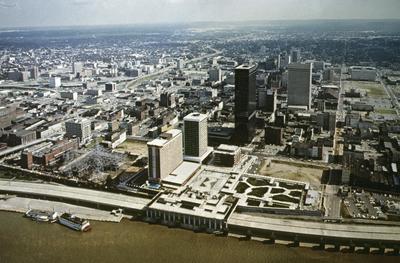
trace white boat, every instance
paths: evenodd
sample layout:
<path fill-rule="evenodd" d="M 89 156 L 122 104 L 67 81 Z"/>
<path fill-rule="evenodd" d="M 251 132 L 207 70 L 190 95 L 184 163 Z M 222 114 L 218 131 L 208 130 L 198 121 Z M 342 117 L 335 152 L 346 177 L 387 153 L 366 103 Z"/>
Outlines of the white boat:
<path fill-rule="evenodd" d="M 44 222 L 53 222 L 57 221 L 58 216 L 57 212 L 47 211 L 42 210 L 30 209 L 25 214 L 26 217 L 30 218 L 35 221 Z"/>
<path fill-rule="evenodd" d="M 81 231 L 85 232 L 91 229 L 91 227 L 89 221 L 85 220 L 68 213 L 63 213 L 59 218 L 59 223 L 77 231 Z"/>

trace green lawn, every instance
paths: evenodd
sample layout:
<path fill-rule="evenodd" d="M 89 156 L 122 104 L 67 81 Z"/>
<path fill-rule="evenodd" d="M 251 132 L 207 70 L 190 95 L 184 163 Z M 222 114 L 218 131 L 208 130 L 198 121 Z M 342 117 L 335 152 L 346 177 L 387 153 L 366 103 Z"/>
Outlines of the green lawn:
<path fill-rule="evenodd" d="M 379 109 L 375 109 L 375 112 L 379 114 L 390 115 L 396 115 L 397 113 L 395 109 L 387 108 L 377 108 Z"/>
<path fill-rule="evenodd" d="M 239 182 L 239 183 L 236 188 L 237 189 L 235 189 L 237 193 L 244 193 L 246 190 L 247 189 L 250 187 L 249 185 L 243 182 Z"/>
<path fill-rule="evenodd" d="M 382 98 L 387 97 L 387 95 L 384 88 L 381 84 L 376 82 L 358 81 L 346 81 L 343 83 L 346 90 L 350 90 L 351 88 L 363 90 L 367 92 L 369 97 L 378 98 Z"/>
<path fill-rule="evenodd" d="M 277 195 L 272 197 L 272 199 L 276 201 L 287 202 L 296 204 L 300 201 L 299 200 L 298 198 L 293 198 L 286 195 L 280 194 L 282 195 Z"/>
<path fill-rule="evenodd" d="M 261 198 L 266 194 L 264 193 L 267 193 L 269 189 L 268 187 L 263 187 L 259 188 L 256 188 L 252 190 L 249 194 L 250 195 L 251 195 Z"/>
<path fill-rule="evenodd" d="M 250 178 L 247 179 L 247 182 L 252 185 L 255 186 L 266 186 L 270 184 L 269 181 L 268 181 L 264 179 L 259 179 L 250 177 Z"/>

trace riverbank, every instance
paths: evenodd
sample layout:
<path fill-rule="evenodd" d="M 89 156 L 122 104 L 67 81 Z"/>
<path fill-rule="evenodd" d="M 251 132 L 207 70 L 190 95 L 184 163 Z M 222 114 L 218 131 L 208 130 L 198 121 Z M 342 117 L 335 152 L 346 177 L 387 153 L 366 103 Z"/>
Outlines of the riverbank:
<path fill-rule="evenodd" d="M 10 196 L 0 195 L 0 210 L 5 211 L 23 213 L 27 212 L 29 209 L 33 209 L 51 211 L 57 212 L 59 214 L 66 213 L 71 213 L 79 217 L 87 219 L 92 220 L 107 222 L 113 222 L 117 223 L 121 221 L 123 216 L 121 215 L 117 216 L 110 214 L 111 211 L 107 211 L 96 209 L 79 206 L 58 202 L 43 200 Z"/>
<path fill-rule="evenodd" d="M 212 262 L 260 262 L 293 263 L 332 262 L 349 263 L 398 262 L 398 257 L 375 255 L 353 254 L 312 250 L 308 248 L 289 248 L 283 245 L 274 244 L 270 245 L 255 241 L 241 241 L 235 238 L 227 237 L 217 237 L 211 235 L 157 225 L 151 225 L 142 222 L 123 220 L 118 224 L 114 224 L 94 221 L 92 223 L 93 231 L 86 233 L 75 232 L 58 224 L 35 223 L 25 218 L 20 214 L 7 212 L 0 212 L 0 262 L 5 263 L 24 262 L 28 263 L 32 262 L 90 262 Z"/>

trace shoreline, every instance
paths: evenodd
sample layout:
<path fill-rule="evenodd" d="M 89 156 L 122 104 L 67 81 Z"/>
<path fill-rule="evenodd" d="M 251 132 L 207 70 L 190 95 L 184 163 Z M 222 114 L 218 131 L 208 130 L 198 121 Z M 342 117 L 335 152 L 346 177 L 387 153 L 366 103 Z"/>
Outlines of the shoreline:
<path fill-rule="evenodd" d="M 132 217 L 125 215 L 115 216 L 111 214 L 111 211 L 107 211 L 64 203 L 62 202 L 58 202 L 28 198 L 20 197 L 9 195 L 6 200 L 2 199 L 0 194 L 0 211 L 12 212 L 16 213 L 20 213 L 24 214 L 30 209 L 34 209 L 50 211 L 58 212 L 60 214 L 67 212 L 75 215 L 79 217 L 91 220 L 103 222 L 118 223 L 124 218 L 130 219 Z"/>
<path fill-rule="evenodd" d="M 116 217 L 107 211 L 77 206 L 59 202 L 18 197 L 14 196 L 8 196 L 9 198 L 5 200 L 0 198 L 0 211 L 10 213 L 23 214 L 30 209 L 35 209 L 59 212 L 59 213 L 68 212 L 85 219 L 106 223 L 121 223 L 123 219 L 133 220 L 131 216 L 123 215 Z M 319 244 L 315 243 L 300 242 L 294 246 L 292 241 L 281 240 L 277 239 L 272 243 L 290 248 L 291 247 L 298 247 L 312 250 L 325 251 L 329 251 L 331 250 L 338 253 L 346 253 L 344 249 L 335 250 L 335 248 L 328 245 L 322 249 L 318 248 Z M 236 239 L 239 241 L 252 241 L 264 244 L 269 244 L 270 242 L 269 238 L 250 237 L 243 235 L 233 233 L 229 233 L 222 236 Z M 353 254 L 357 254 L 363 251 L 362 247 L 355 247 Z M 389 256 L 391 251 L 390 249 L 386 249 L 381 255 Z M 151 226 L 155 225 L 143 220 L 138 221 Z M 216 238 L 221 236 L 216 234 L 206 233 L 207 235 L 211 235 Z M 378 251 L 373 250 L 367 254 L 378 254 Z M 188 229 L 178 228 L 187 231 L 197 233 L 196 231 Z M 171 228 L 165 225 L 157 224 L 156 225 Z"/>
<path fill-rule="evenodd" d="M 382 255 L 392 249 L 393 254 L 399 254 L 399 236 L 395 233 L 400 233 L 400 227 L 391 228 L 391 226 L 376 226 L 376 228 L 369 228 L 364 225 L 337 224 L 302 221 L 294 219 L 271 218 L 266 216 L 242 213 L 232 213 L 225 221 L 226 226 L 222 231 L 210 232 L 218 236 L 235 235 L 241 240 L 255 240 L 264 243 L 279 243 L 283 240 L 284 244 L 293 247 L 319 247 L 323 249 L 334 244 L 336 251 L 347 248 L 353 252 L 360 247 L 364 247 L 367 253 L 378 249 Z M 120 222 L 124 215 L 115 216 L 110 213 L 116 206 L 109 205 L 107 210 L 100 210 L 99 206 L 95 204 L 87 207 L 75 205 L 79 201 L 74 201 L 70 204 L 58 201 L 62 198 L 57 197 L 55 201 L 39 200 L 41 199 L 19 197 L 15 195 L 0 195 L 0 210 L 23 213 L 30 209 L 53 211 L 60 213 L 68 212 L 85 219 L 97 221 Z M 136 218 L 135 215 L 144 217 L 136 219 L 144 222 L 170 226 L 176 228 L 182 228 L 198 232 L 204 232 L 193 218 L 192 224 L 177 224 L 173 216 L 169 215 L 163 219 L 152 218 L 145 203 L 138 213 L 134 213 L 128 219 Z M 124 205 L 123 207 L 131 207 L 137 203 L 135 199 L 128 200 L 118 195 L 116 200 Z M 89 196 L 98 197 L 98 192 L 91 191 Z M 53 187 L 53 196 L 60 191 L 57 187 Z M 75 189 L 68 198 L 76 198 Z M 9 184 L 4 184 L 4 191 L 8 190 Z M 109 202 L 108 196 L 100 201 Z M 32 193 L 38 195 L 37 191 Z"/>
<path fill-rule="evenodd" d="M 391 254 L 389 250 L 382 254 L 377 250 L 372 250 L 366 254 L 363 247 L 356 247 L 352 253 L 345 249 L 336 250 L 334 246 L 327 245 L 324 249 L 318 248 L 318 244 L 301 242 L 298 246 L 293 246 L 293 242 L 281 240 L 277 240 L 273 243 L 268 242 L 268 239 L 259 238 L 255 237 L 247 238 L 244 236 L 230 233 L 224 236 L 220 236 L 213 234 L 201 232 L 201 233 L 192 230 L 181 228 L 179 228 L 180 235 L 182 232 L 185 236 L 189 236 L 189 233 L 201 238 L 200 237 L 208 236 L 212 242 L 214 240 L 216 241 L 222 238 L 225 240 L 235 240 L 241 244 L 245 243 L 248 246 L 257 246 L 261 245 L 269 246 L 273 249 L 286 249 L 289 251 L 298 251 L 298 249 L 306 253 L 310 253 L 312 256 L 316 256 L 320 253 L 326 253 L 326 255 L 343 256 L 351 256 L 358 257 L 365 256 L 369 259 L 373 260 L 378 258 L 383 259 L 389 259 L 396 258 L 399 256 Z M 173 230 L 171 231 L 176 232 L 175 228 L 164 225 L 154 224 L 141 220 L 132 222 L 129 218 L 123 217 L 119 223 L 125 224 L 134 223 L 144 224 L 152 229 L 155 225 L 159 228 L 164 229 L 164 231 Z M 22 214 L 22 212 L 0 209 L 0 213 L 17 214 Z M 105 221 L 93 219 L 92 220 L 111 226 L 118 225 L 110 221 Z M 74 236 L 75 231 L 65 230 L 69 233 Z M 81 232 L 75 232 L 78 234 Z M 80 235 L 76 235 L 78 238 Z M 27 220 L 31 223 L 31 221 Z M 129 220 L 122 220 L 127 219 Z"/>

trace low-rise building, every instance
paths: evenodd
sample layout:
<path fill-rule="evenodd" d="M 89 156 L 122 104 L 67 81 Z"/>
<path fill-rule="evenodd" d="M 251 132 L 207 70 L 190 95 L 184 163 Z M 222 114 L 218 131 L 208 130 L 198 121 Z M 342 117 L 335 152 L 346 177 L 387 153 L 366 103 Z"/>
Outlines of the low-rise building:
<path fill-rule="evenodd" d="M 232 167 L 236 165 L 240 160 L 241 156 L 241 151 L 239 147 L 232 145 L 221 144 L 215 151 L 214 149 L 214 164 L 219 166 Z"/>
<path fill-rule="evenodd" d="M 350 72 L 352 80 L 371 81 L 376 81 L 377 75 L 377 73 L 376 68 L 372 67 L 366 67 L 352 66 L 354 67 L 350 67 Z"/>
<path fill-rule="evenodd" d="M 35 131 L 23 130 L 19 130 L 21 131 L 14 132 L 9 134 L 8 143 L 8 145 L 12 147 L 13 146 L 24 145 L 36 140 L 36 133 Z"/>
<path fill-rule="evenodd" d="M 67 91 L 63 91 L 59 93 L 61 94 L 60 95 L 62 99 L 76 100 L 75 101 L 78 99 L 78 95 L 77 92 Z"/>

